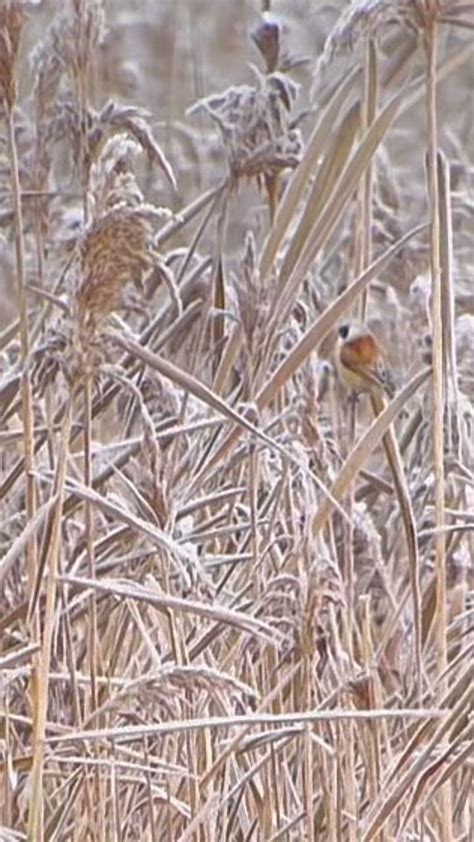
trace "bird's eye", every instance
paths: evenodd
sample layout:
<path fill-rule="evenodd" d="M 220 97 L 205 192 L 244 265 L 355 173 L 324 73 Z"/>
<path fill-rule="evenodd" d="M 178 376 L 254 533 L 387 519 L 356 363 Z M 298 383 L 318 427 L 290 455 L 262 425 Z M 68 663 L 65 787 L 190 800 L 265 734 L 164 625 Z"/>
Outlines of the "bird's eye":
<path fill-rule="evenodd" d="M 339 327 L 338 332 L 340 337 L 345 340 L 348 337 L 349 333 L 349 325 L 345 324 L 344 324 Z"/>

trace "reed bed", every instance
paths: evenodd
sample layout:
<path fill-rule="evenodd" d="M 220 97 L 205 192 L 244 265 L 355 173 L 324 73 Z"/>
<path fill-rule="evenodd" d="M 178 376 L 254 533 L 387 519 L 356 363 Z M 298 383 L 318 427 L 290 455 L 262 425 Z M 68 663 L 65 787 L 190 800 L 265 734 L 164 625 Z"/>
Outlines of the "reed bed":
<path fill-rule="evenodd" d="M 0 5 L 1 184 L 0 375 L 0 596 L 1 842 L 257 841 L 467 842 L 472 826 L 472 621 L 474 366 L 472 91 L 473 4 L 459 0 L 384 0 L 212 3 L 201 0 L 132 4 L 94 0 L 33 3 L 5 0 Z M 338 380 L 335 362 L 337 326 L 348 318 L 364 319 L 383 344 L 397 383 L 396 393 L 375 419 L 366 397 L 353 402 Z"/>

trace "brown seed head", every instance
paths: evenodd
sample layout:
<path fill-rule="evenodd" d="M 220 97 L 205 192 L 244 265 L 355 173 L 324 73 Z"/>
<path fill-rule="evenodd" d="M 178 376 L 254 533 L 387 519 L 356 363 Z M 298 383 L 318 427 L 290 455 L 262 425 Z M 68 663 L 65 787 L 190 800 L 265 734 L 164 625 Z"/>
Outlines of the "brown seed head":
<path fill-rule="evenodd" d="M 91 225 L 84 237 L 80 248 L 83 279 L 76 297 L 79 321 L 83 329 L 88 325 L 92 330 L 111 313 L 123 304 L 122 296 L 123 288 L 130 281 L 138 283 L 152 267 L 150 248 L 151 229 L 146 219 L 137 211 L 123 207 L 111 211 Z"/>
<path fill-rule="evenodd" d="M 11 0 L 11 2 L 4 2 L 0 8 L 0 92 L 10 112 L 16 100 L 16 78 L 15 67 L 19 46 L 21 31 L 26 19 L 26 15 L 23 8 L 23 4 Z"/>

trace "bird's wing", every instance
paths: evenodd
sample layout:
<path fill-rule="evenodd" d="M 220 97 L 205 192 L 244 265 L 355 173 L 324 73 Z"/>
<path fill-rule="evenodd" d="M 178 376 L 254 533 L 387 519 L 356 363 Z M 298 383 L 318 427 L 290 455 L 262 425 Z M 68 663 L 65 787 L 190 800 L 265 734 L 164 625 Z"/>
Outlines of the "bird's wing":
<path fill-rule="evenodd" d="M 392 398 L 395 392 L 395 387 L 393 379 L 389 370 L 379 363 L 378 365 L 364 367 L 364 372 L 371 381 L 382 387 L 387 394 Z"/>

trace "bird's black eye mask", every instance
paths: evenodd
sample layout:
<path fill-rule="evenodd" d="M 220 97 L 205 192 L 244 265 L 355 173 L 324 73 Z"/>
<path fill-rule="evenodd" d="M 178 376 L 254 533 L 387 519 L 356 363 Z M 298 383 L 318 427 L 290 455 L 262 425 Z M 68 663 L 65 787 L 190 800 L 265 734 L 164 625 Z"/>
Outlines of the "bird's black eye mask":
<path fill-rule="evenodd" d="M 349 325 L 345 324 L 342 324 L 338 329 L 339 336 L 344 340 L 348 338 L 349 332 Z"/>

